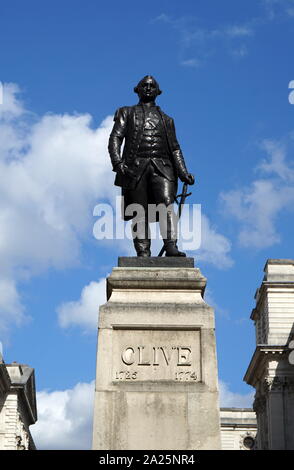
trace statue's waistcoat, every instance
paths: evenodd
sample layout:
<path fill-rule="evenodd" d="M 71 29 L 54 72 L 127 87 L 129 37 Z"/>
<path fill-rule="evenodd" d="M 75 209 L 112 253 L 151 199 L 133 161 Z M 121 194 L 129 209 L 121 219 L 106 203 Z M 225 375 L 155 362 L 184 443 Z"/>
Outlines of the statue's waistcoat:
<path fill-rule="evenodd" d="M 133 158 L 137 156 L 139 151 L 142 156 L 142 145 L 146 144 L 147 133 L 144 132 L 145 118 L 145 112 L 143 106 L 137 105 L 130 108 L 127 133 L 125 137 L 125 146 L 123 154 L 123 158 L 127 164 L 131 162 Z M 157 133 L 160 134 L 161 145 L 161 149 L 166 155 L 169 149 L 168 144 L 165 125 L 163 116 L 161 112 L 158 107 L 154 107 L 155 112 L 158 120 L 157 127 Z M 156 140 L 159 142 L 159 139 Z"/>
<path fill-rule="evenodd" d="M 143 131 L 139 146 L 137 153 L 137 157 L 146 158 L 150 157 L 153 158 L 168 158 L 168 149 L 165 130 L 160 113 L 157 110 L 155 106 L 151 108 L 144 108 L 144 118 Z"/>

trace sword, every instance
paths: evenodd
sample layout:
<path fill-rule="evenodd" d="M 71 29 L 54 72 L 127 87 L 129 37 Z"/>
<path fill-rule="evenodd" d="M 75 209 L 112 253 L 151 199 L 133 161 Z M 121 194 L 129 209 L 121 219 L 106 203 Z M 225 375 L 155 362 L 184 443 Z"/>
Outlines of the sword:
<path fill-rule="evenodd" d="M 187 193 L 188 185 L 188 183 L 183 183 L 182 193 L 176 196 L 175 198 L 176 202 L 178 205 L 178 209 L 177 220 L 179 221 L 185 201 L 186 198 L 192 194 L 191 192 L 189 193 Z M 165 250 L 165 249 L 164 245 L 158 255 L 158 257 L 161 257 L 163 254 Z M 181 197 L 180 202 L 181 203 L 178 203 L 177 198 L 178 198 Z"/>

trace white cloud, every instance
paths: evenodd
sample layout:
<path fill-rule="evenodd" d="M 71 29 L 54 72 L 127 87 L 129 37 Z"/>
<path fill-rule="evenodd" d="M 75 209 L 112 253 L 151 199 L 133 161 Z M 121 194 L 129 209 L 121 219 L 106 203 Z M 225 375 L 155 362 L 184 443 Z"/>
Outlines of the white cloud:
<path fill-rule="evenodd" d="M 174 30 L 178 38 L 179 49 L 178 53 L 180 65 L 184 66 L 195 67 L 202 65 L 210 58 L 215 56 L 218 52 L 223 51 L 236 58 L 242 59 L 248 55 L 250 42 L 260 28 L 271 25 L 273 21 L 284 21 L 291 20 L 294 16 L 294 0 L 261 0 L 262 9 L 259 15 L 253 16 L 243 23 L 237 23 L 221 24 L 208 28 L 202 28 L 199 18 L 190 16 L 173 17 L 163 13 L 152 20 L 154 24 L 159 22 L 167 25 Z"/>
<path fill-rule="evenodd" d="M 254 17 L 252 20 L 242 24 L 236 24 L 220 25 L 214 28 L 204 28 L 199 26 L 198 19 L 190 16 L 184 16 L 175 18 L 163 13 L 155 18 L 152 22 L 155 23 L 159 22 L 164 23 L 173 29 L 179 37 L 179 46 L 180 66 L 197 67 L 201 66 L 206 62 L 207 58 L 215 55 L 216 51 L 221 50 L 233 55 L 241 58 L 247 55 L 248 50 L 245 44 L 240 44 L 240 41 L 247 40 L 254 36 L 257 21 Z M 197 52 L 197 57 L 194 56 Z"/>
<path fill-rule="evenodd" d="M 225 33 L 229 36 L 234 37 L 242 37 L 251 36 L 253 35 L 253 31 L 251 27 L 250 26 L 245 24 L 246 25 L 234 25 L 230 26 L 225 29 Z"/>
<path fill-rule="evenodd" d="M 182 60 L 181 65 L 189 67 L 198 67 L 202 65 L 201 61 L 195 58 L 191 58 L 191 59 Z"/>
<path fill-rule="evenodd" d="M 231 52 L 232 55 L 237 58 L 242 58 L 248 55 L 248 49 L 245 44 L 241 44 L 239 47 L 235 48 L 232 49 Z"/>
<path fill-rule="evenodd" d="M 294 17 L 294 7 L 293 6 L 286 9 L 286 13 L 287 13 L 289 17 Z"/>
<path fill-rule="evenodd" d="M 280 18 L 284 16 L 287 17 L 293 17 L 294 15 L 294 1 L 292 0 L 262 0 L 265 10 L 268 19 L 272 21 L 276 19 L 277 17 Z"/>
<path fill-rule="evenodd" d="M 267 176 L 267 178 L 260 178 L 252 181 L 249 185 L 222 193 L 220 197 L 226 214 L 234 217 L 240 224 L 238 237 L 241 245 L 258 248 L 265 248 L 277 243 L 280 241 L 280 235 L 276 227 L 279 214 L 283 211 L 288 210 L 292 210 L 294 201 L 294 170 L 286 160 L 286 147 L 280 142 L 265 140 L 262 144 L 262 148 L 267 154 L 267 158 L 262 161 L 257 168 L 257 171 L 261 172 Z"/>
<path fill-rule="evenodd" d="M 21 101 L 18 96 L 20 92 L 19 86 L 14 83 L 5 83 L 2 87 L 2 102 L 0 108 L 0 119 L 4 121 L 9 121 L 14 120 L 27 112 L 24 107 L 23 103 Z"/>
<path fill-rule="evenodd" d="M 259 180 L 253 182 L 250 186 L 236 190 L 229 191 L 221 194 L 221 198 L 224 205 L 224 210 L 226 214 L 235 217 L 240 224 L 239 234 L 238 236 L 240 244 L 247 247 L 250 246 L 257 248 L 265 248 L 279 242 L 280 238 L 275 226 L 275 219 L 279 211 L 283 206 L 283 197 L 280 190 L 275 188 L 272 182 L 264 180 Z"/>
<path fill-rule="evenodd" d="M 72 326 L 79 326 L 87 330 L 97 330 L 98 320 L 98 307 L 106 302 L 106 283 L 104 278 L 98 282 L 92 281 L 82 289 L 81 295 L 79 301 L 72 301 L 61 304 L 57 309 L 60 326 L 64 328 Z"/>
<path fill-rule="evenodd" d="M 205 214 L 201 212 L 201 205 L 193 205 L 189 206 L 186 204 L 183 209 L 178 231 L 179 233 L 179 245 L 182 250 L 186 252 L 188 256 L 195 256 L 197 260 L 214 265 L 217 269 L 225 269 L 230 267 L 233 265 L 233 261 L 230 256 L 231 244 L 229 240 L 223 235 L 219 233 L 216 227 L 212 225 L 209 219 Z"/>
<path fill-rule="evenodd" d="M 221 269 L 230 267 L 233 265 L 233 261 L 230 256 L 231 244 L 229 240 L 223 235 L 217 232 L 216 228 L 212 226 L 207 216 L 202 213 L 201 224 L 201 245 L 199 251 L 195 251 L 196 259 L 198 260 L 212 264 L 216 267 Z"/>
<path fill-rule="evenodd" d="M 253 404 L 254 395 L 255 391 L 250 392 L 246 394 L 241 394 L 230 391 L 228 384 L 220 380 L 219 382 L 220 402 L 220 407 L 228 407 L 247 408 L 251 408 Z"/>
<path fill-rule="evenodd" d="M 279 142 L 272 140 L 266 139 L 262 142 L 261 147 L 267 154 L 268 158 L 263 160 L 257 168 L 265 173 L 270 174 L 275 174 L 279 177 L 284 180 L 294 180 L 294 170 L 286 160 L 286 155 L 287 151 L 285 143 Z"/>
<path fill-rule="evenodd" d="M 18 282 L 49 268 L 62 269 L 79 263 L 81 243 L 91 236 L 91 230 L 93 222 L 92 211 L 100 197 L 114 199 L 113 175 L 107 150 L 108 137 L 113 123 L 111 117 L 106 118 L 98 128 L 93 128 L 90 115 L 48 114 L 38 117 L 27 111 L 19 98 L 19 90 L 16 84 L 4 84 L 3 103 L 0 107 L 0 255 L 1 259 L 0 274 L 0 285 L 9 285 L 9 289 L 0 301 L 0 329 L 4 323 L 19 324 L 24 317 L 23 309 L 17 289 Z"/>
<path fill-rule="evenodd" d="M 205 302 L 210 306 L 214 308 L 216 315 L 217 315 L 228 320 L 230 319 L 230 316 L 228 311 L 218 305 L 213 296 L 212 292 L 209 287 L 206 287 L 204 297 Z"/>
<path fill-rule="evenodd" d="M 12 279 L 0 279 L 0 331 L 6 331 L 9 325 L 12 323 L 19 325 L 25 320 L 24 312 L 24 308 L 21 302 L 20 297 L 13 280 Z M 27 316 L 26 320 L 29 318 Z"/>
<path fill-rule="evenodd" d="M 61 391 L 42 391 L 37 393 L 37 397 L 38 419 L 37 423 L 30 428 L 34 441 L 38 450 L 71 450 L 90 449 L 92 440 L 92 428 L 94 393 L 94 381 L 90 383 L 79 383 L 72 389 Z"/>

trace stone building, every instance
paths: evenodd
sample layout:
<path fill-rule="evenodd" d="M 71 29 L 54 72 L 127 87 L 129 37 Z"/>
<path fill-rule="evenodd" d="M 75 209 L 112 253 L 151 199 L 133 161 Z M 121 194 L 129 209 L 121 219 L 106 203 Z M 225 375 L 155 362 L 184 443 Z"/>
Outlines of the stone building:
<path fill-rule="evenodd" d="M 0 354 L 0 450 L 34 450 L 35 446 L 29 430 L 29 426 L 35 423 L 37 419 L 36 397 L 34 369 L 26 365 L 15 363 L 5 364 Z"/>
<path fill-rule="evenodd" d="M 254 410 L 250 408 L 220 408 L 221 432 L 221 436 L 222 450 L 257 450 L 256 436 L 257 430 L 256 416 Z"/>
<path fill-rule="evenodd" d="M 292 358 L 294 323 L 294 260 L 284 259 L 268 259 L 264 269 L 265 274 L 262 283 L 255 296 L 257 306 L 252 310 L 251 319 L 255 322 L 256 338 L 256 348 L 244 378 L 247 384 L 252 385 L 256 390 L 254 405 L 257 417 L 257 445 L 259 449 L 285 450 L 294 449 L 294 362 Z"/>

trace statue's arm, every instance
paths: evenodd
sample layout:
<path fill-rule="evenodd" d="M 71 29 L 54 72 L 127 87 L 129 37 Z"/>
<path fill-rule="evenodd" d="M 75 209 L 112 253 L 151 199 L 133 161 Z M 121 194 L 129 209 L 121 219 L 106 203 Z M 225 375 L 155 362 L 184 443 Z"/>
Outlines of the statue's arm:
<path fill-rule="evenodd" d="M 116 112 L 114 118 L 114 125 L 111 133 L 109 139 L 108 149 L 112 164 L 113 168 L 113 171 L 116 171 L 116 167 L 122 162 L 121 153 L 121 147 L 126 133 L 127 123 L 127 108 L 119 108 Z"/>
<path fill-rule="evenodd" d="M 194 177 L 188 171 L 186 167 L 185 161 L 179 144 L 176 135 L 175 127 L 173 119 L 171 119 L 171 124 L 170 122 L 172 132 L 171 133 L 171 149 L 174 162 L 178 175 L 181 181 L 185 182 L 189 184 L 194 184 Z"/>

